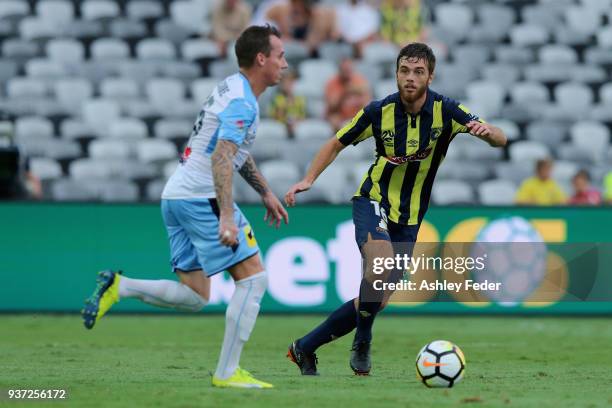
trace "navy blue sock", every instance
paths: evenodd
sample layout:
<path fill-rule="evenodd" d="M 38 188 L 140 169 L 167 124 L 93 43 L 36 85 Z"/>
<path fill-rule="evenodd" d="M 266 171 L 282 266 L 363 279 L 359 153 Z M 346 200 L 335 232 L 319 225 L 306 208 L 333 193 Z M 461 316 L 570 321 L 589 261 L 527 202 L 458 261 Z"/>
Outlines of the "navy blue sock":
<path fill-rule="evenodd" d="M 362 279 L 359 297 L 359 305 L 357 317 L 357 328 L 354 340 L 356 342 L 371 342 L 372 338 L 372 327 L 376 316 L 382 303 L 382 292 L 374 290 L 373 286 L 366 279 Z"/>
<path fill-rule="evenodd" d="M 337 309 L 322 323 L 302 338 L 297 341 L 299 346 L 305 353 L 312 353 L 320 346 L 349 333 L 356 327 L 357 320 L 357 316 L 354 304 L 354 298 L 342 305 Z"/>

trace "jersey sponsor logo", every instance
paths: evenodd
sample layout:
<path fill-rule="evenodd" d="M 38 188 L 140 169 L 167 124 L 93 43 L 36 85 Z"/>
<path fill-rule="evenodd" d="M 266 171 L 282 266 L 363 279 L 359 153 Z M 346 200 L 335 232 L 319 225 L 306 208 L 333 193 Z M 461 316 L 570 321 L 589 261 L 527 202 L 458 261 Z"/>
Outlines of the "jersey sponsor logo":
<path fill-rule="evenodd" d="M 244 127 L 244 120 L 237 120 L 236 123 L 236 125 L 240 131 L 242 131 Z"/>
<path fill-rule="evenodd" d="M 184 150 L 184 151 L 180 158 L 180 163 L 184 163 L 189 157 L 191 155 L 192 151 L 191 147 L 187 146 Z"/>
<path fill-rule="evenodd" d="M 424 150 L 411 155 L 405 156 L 386 156 L 386 159 L 390 162 L 397 165 L 403 164 L 412 161 L 420 161 L 426 159 L 430 154 L 433 148 L 429 147 Z"/>
<path fill-rule="evenodd" d="M 219 96 L 221 96 L 228 92 L 229 92 L 229 87 L 227 83 L 227 81 L 223 80 L 218 86 L 218 92 Z"/>

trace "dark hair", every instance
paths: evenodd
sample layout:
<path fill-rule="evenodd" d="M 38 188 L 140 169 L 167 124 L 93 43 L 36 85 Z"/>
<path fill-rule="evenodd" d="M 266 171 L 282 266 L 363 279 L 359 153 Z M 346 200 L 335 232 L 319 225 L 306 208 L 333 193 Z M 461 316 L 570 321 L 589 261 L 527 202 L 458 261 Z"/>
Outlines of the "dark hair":
<path fill-rule="evenodd" d="M 536 171 L 539 171 L 545 167 L 554 165 L 551 159 L 546 158 L 544 159 L 540 159 L 536 161 Z"/>
<path fill-rule="evenodd" d="M 396 73 L 399 69 L 400 60 L 403 58 L 422 60 L 426 62 L 428 67 L 429 73 L 431 74 L 435 71 L 436 60 L 435 56 L 431 48 L 427 44 L 421 43 L 410 43 L 402 48 L 399 53 L 396 62 Z"/>
<path fill-rule="evenodd" d="M 585 179 L 585 180 L 589 182 L 592 180 L 588 171 L 584 169 L 580 169 L 574 176 L 573 179 L 576 180 L 576 179 L 581 177 Z"/>
<path fill-rule="evenodd" d="M 268 24 L 264 26 L 250 26 L 243 31 L 237 40 L 235 46 L 235 51 L 238 61 L 239 68 L 250 68 L 254 63 L 255 58 L 259 52 L 269 57 L 271 51 L 270 36 L 273 35 L 279 38 L 281 37 L 280 32 L 274 27 Z"/>

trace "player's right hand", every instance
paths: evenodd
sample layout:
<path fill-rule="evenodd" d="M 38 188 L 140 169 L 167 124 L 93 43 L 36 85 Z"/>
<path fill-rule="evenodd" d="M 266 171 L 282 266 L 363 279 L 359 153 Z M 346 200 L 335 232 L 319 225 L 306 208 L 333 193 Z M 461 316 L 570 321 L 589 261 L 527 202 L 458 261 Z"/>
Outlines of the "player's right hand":
<path fill-rule="evenodd" d="M 285 196 L 285 201 L 286 205 L 290 207 L 294 206 L 296 202 L 295 197 L 296 194 L 310 189 L 313 183 L 305 180 L 302 180 L 291 187 L 288 191 Z"/>
<path fill-rule="evenodd" d="M 219 225 L 219 240 L 222 245 L 227 246 L 232 246 L 238 244 L 237 236 L 238 232 L 238 228 L 234 222 L 232 218 L 227 218 L 221 215 Z"/>

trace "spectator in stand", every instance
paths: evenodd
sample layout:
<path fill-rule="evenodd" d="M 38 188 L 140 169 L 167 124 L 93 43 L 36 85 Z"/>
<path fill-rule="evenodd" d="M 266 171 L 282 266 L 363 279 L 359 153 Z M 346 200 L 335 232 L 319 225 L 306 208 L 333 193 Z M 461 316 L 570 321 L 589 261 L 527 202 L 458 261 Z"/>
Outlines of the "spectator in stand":
<path fill-rule="evenodd" d="M 420 0 L 382 0 L 380 4 L 381 22 L 380 36 L 385 40 L 400 46 L 413 42 L 424 42 L 427 37 L 423 22 L 423 7 Z"/>
<path fill-rule="evenodd" d="M 336 18 L 336 24 L 341 39 L 346 42 L 354 46 L 356 56 L 361 57 L 362 53 L 362 47 L 368 42 L 375 40 L 378 36 L 378 32 L 380 28 L 380 17 L 378 11 L 364 0 L 345 0 L 345 2 L 337 5 L 335 10 Z"/>
<path fill-rule="evenodd" d="M 585 170 L 581 170 L 576 173 L 572 180 L 575 193 L 569 200 L 569 204 L 578 205 L 600 205 L 602 201 L 601 195 L 599 191 L 590 185 L 591 181 L 590 174 Z"/>
<path fill-rule="evenodd" d="M 212 30 L 211 35 L 212 39 L 216 41 L 223 56 L 225 57 L 228 43 L 236 40 L 242 32 L 249 24 L 251 17 L 251 7 L 242 0 L 223 0 L 218 2 L 212 13 Z"/>
<path fill-rule="evenodd" d="M 539 205 L 543 206 L 552 205 L 561 205 L 566 203 L 566 196 L 561 188 L 551 177 L 553 162 L 549 159 L 537 160 L 536 167 L 536 175 L 525 180 L 518 189 L 516 196 L 516 203 L 526 205 Z"/>
<path fill-rule="evenodd" d="M 308 49 L 310 54 L 315 56 L 318 47 L 322 42 L 330 40 L 337 40 L 338 36 L 335 26 L 335 14 L 333 9 L 328 7 L 314 4 L 314 0 L 290 0 L 271 6 L 267 11 L 265 20 L 271 23 L 277 27 L 281 33 L 284 41 L 295 41 L 303 43 Z"/>
<path fill-rule="evenodd" d="M 607 204 L 612 205 L 612 171 L 608 173 L 607 174 L 604 179 L 604 199 Z"/>
<path fill-rule="evenodd" d="M 326 112 L 325 117 L 336 131 L 341 128 L 344 124 L 358 113 L 371 99 L 370 86 L 366 78 L 355 71 L 353 67 L 353 61 L 349 58 L 344 58 L 340 63 L 338 73 L 327 82 L 325 89 Z"/>
<path fill-rule="evenodd" d="M 306 102 L 304 96 L 294 95 L 294 85 L 296 77 L 295 72 L 289 70 L 283 77 L 279 86 L 278 91 L 273 98 L 268 109 L 268 113 L 270 117 L 286 125 L 290 138 L 294 138 L 294 128 L 296 123 L 306 118 Z"/>

